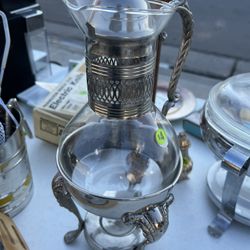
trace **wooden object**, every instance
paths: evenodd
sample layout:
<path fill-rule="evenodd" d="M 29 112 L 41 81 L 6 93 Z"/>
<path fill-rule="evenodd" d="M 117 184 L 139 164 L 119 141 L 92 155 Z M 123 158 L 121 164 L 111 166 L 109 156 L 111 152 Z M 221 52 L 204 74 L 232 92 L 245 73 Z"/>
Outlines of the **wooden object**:
<path fill-rule="evenodd" d="M 29 249 L 26 243 L 21 234 L 14 223 L 11 218 L 4 214 L 0 212 L 0 241 L 3 248 L 4 246 L 4 250 L 29 250 Z"/>

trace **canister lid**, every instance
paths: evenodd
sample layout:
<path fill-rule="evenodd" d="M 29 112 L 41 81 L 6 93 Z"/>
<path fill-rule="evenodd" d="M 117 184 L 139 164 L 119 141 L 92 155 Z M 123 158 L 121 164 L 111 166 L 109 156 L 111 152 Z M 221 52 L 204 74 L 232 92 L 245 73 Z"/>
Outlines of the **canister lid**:
<path fill-rule="evenodd" d="M 233 143 L 249 150 L 250 142 L 250 73 L 247 73 L 234 76 L 224 81 L 219 83 L 213 87 L 209 94 L 209 96 L 205 110 L 205 116 L 210 125 L 222 136 Z"/>

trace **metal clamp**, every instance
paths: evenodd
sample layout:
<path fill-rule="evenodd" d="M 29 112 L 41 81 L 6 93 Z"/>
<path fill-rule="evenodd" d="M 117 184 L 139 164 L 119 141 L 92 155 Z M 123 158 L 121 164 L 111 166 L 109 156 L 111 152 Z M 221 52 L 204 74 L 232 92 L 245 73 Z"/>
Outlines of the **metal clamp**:
<path fill-rule="evenodd" d="M 249 169 L 250 159 L 249 155 L 241 150 L 234 146 L 227 151 L 225 155 L 221 164 L 222 167 L 227 170 L 226 180 L 223 188 L 222 197 L 222 206 L 220 211 L 215 218 L 212 223 L 208 227 L 208 232 L 214 237 L 218 238 L 228 229 L 232 222 L 235 215 L 235 210 L 237 201 L 241 188 L 243 182 L 247 173 L 248 167 Z"/>
<path fill-rule="evenodd" d="M 125 224 L 131 225 L 135 225 L 135 226 L 140 228 L 142 231 L 145 238 L 145 241 L 143 242 L 141 247 L 160 239 L 167 229 L 169 223 L 168 216 L 168 209 L 169 205 L 173 202 L 174 198 L 173 194 L 169 194 L 167 200 L 161 203 L 148 206 L 133 213 L 127 213 L 123 215 L 122 220 Z"/>
<path fill-rule="evenodd" d="M 72 243 L 80 234 L 82 230 L 83 230 L 85 225 L 83 219 L 82 219 L 77 207 L 76 206 L 72 199 L 70 194 L 67 189 L 62 176 L 58 173 L 57 173 L 53 179 L 52 182 L 52 188 L 54 195 L 58 201 L 59 205 L 67 209 L 71 212 L 77 217 L 78 221 L 78 228 L 75 230 L 70 231 L 65 234 L 64 239 L 65 243 L 68 244 Z"/>
<path fill-rule="evenodd" d="M 175 104 L 179 99 L 176 93 L 177 86 L 187 55 L 191 45 L 191 40 L 193 32 L 193 19 L 191 11 L 190 11 L 188 6 L 187 1 L 176 1 L 176 5 L 177 5 L 176 11 L 178 12 L 182 19 L 183 29 L 183 36 L 182 41 L 177 59 L 173 70 L 171 75 L 169 84 L 168 89 L 168 99 L 165 103 L 162 109 L 162 113 L 166 116 L 170 108 L 174 106 Z"/>

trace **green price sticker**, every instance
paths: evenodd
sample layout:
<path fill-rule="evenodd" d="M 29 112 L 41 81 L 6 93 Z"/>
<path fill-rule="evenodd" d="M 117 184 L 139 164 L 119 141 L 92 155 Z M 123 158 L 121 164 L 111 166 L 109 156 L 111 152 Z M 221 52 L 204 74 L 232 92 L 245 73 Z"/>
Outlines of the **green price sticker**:
<path fill-rule="evenodd" d="M 87 95 L 87 91 L 83 90 L 78 93 L 81 95 Z"/>
<path fill-rule="evenodd" d="M 158 145 L 162 146 L 166 146 L 167 144 L 167 135 L 164 129 L 160 128 L 155 132 L 155 139 Z"/>

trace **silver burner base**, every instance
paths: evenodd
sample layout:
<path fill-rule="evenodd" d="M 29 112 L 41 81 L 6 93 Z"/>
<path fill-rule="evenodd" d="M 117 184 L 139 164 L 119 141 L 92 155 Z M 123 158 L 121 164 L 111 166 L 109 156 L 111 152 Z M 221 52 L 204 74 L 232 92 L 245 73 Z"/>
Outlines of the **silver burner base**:
<path fill-rule="evenodd" d="M 144 238 L 141 231 L 135 227 L 126 225 L 122 222 L 118 220 L 114 220 L 100 217 L 92 214 L 88 212 L 85 219 L 85 227 L 84 234 L 86 239 L 88 243 L 92 249 L 99 250 L 114 249 L 119 250 L 142 249 L 140 244 L 143 244 Z"/>

